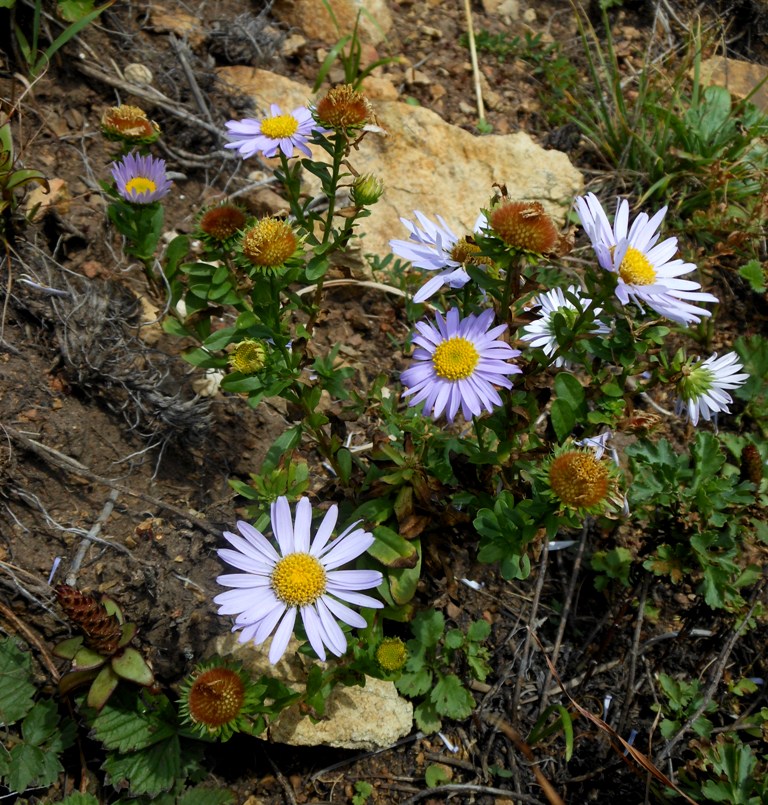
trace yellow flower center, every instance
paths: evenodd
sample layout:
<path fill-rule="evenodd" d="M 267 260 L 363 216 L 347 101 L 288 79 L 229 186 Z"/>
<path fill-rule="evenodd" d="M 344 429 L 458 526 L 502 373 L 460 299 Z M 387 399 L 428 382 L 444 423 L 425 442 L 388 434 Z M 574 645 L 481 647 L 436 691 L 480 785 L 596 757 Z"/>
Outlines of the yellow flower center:
<path fill-rule="evenodd" d="M 451 259 L 463 264 L 469 262 L 474 262 L 477 255 L 480 251 L 480 247 L 473 243 L 471 243 L 465 238 L 460 238 L 451 250 Z"/>
<path fill-rule="evenodd" d="M 605 500 L 609 490 L 609 474 L 604 462 L 599 461 L 592 454 L 575 451 L 571 451 L 562 454 L 554 459 L 549 470 L 549 481 L 552 490 L 562 503 L 573 508 L 589 508 Z"/>
<path fill-rule="evenodd" d="M 265 268 L 276 268 L 282 265 L 296 251 L 298 243 L 296 236 L 289 224 L 281 220 L 271 218 L 267 218 L 260 221 L 246 231 L 243 237 L 242 246 L 243 253 L 252 264 Z"/>
<path fill-rule="evenodd" d="M 394 672 L 402 669 L 408 658 L 408 654 L 407 649 L 403 641 L 398 638 L 385 638 L 377 648 L 375 654 L 376 662 L 386 671 Z"/>
<path fill-rule="evenodd" d="M 293 115 L 287 114 L 282 114 L 264 120 L 261 124 L 261 133 L 266 136 L 273 139 L 280 139 L 289 137 L 295 134 L 299 127 L 299 123 Z"/>
<path fill-rule="evenodd" d="M 327 581 L 326 572 L 319 560 L 309 554 L 299 552 L 286 555 L 277 562 L 270 578 L 272 588 L 277 598 L 288 606 L 295 607 L 303 606 L 314 603 L 325 593 Z"/>
<path fill-rule="evenodd" d="M 137 176 L 126 182 L 126 192 L 133 196 L 140 196 L 146 193 L 152 193 L 157 190 L 157 186 L 155 182 L 146 177 Z"/>
<path fill-rule="evenodd" d="M 619 275 L 627 284 L 642 285 L 646 285 L 653 284 L 656 279 L 656 273 L 652 264 L 640 250 L 630 246 L 627 250 L 618 270 Z"/>
<path fill-rule="evenodd" d="M 188 706 L 191 719 L 213 731 L 233 720 L 237 717 L 243 704 L 245 696 L 244 685 L 238 674 L 226 668 L 214 668 L 199 675 L 194 681 L 189 691 Z"/>
<path fill-rule="evenodd" d="M 243 374 L 251 374 L 259 371 L 264 368 L 266 360 L 266 351 L 264 345 L 258 341 L 248 340 L 239 343 L 229 358 L 229 363 L 234 370 Z"/>
<path fill-rule="evenodd" d="M 467 378 L 472 375 L 480 359 L 479 354 L 473 343 L 463 337 L 455 336 L 438 345 L 433 355 L 432 360 L 435 372 L 439 377 L 453 381 Z"/>

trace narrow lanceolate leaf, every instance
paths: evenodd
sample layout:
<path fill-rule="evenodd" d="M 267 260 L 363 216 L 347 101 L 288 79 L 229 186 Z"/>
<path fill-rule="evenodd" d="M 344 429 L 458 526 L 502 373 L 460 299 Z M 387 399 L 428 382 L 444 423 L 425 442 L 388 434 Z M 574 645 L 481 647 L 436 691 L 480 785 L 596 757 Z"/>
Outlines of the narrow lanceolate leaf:
<path fill-rule="evenodd" d="M 20 720 L 32 709 L 35 688 L 29 680 L 32 675 L 30 656 L 18 648 L 12 638 L 8 637 L 0 641 L 0 725 L 8 725 Z"/>

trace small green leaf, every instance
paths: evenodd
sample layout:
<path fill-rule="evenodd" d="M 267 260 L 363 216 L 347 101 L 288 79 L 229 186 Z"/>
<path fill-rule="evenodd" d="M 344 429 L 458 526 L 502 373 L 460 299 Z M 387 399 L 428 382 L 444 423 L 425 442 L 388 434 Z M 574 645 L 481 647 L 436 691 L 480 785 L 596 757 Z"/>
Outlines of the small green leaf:
<path fill-rule="evenodd" d="M 84 794 L 77 791 L 62 799 L 59 805 L 100 805 L 99 800 L 94 796 L 90 794 Z"/>
<path fill-rule="evenodd" d="M 444 633 L 445 623 L 443 613 L 438 610 L 424 610 L 417 615 L 412 624 L 412 631 L 417 642 L 426 647 L 437 645 Z"/>
<path fill-rule="evenodd" d="M 451 781 L 451 775 L 449 767 L 444 764 L 438 764 L 432 763 L 425 770 L 425 779 L 426 785 L 430 788 L 434 788 Z"/>
<path fill-rule="evenodd" d="M 432 687 L 433 676 L 431 672 L 424 668 L 422 668 L 414 672 L 407 672 L 402 674 L 395 682 L 398 691 L 407 696 L 412 697 L 416 697 L 424 694 Z"/>
<path fill-rule="evenodd" d="M 757 260 L 751 260 L 737 270 L 739 275 L 748 282 L 753 292 L 760 294 L 765 293 L 766 289 L 766 276 L 761 262 Z"/>
<path fill-rule="evenodd" d="M 122 691 L 104 707 L 92 724 L 97 739 L 103 743 L 107 749 L 116 751 L 122 754 L 148 747 L 164 740 L 175 733 L 175 718 L 172 707 L 166 698 L 161 696 L 155 697 L 148 704 L 133 690 L 126 692 Z"/>
<path fill-rule="evenodd" d="M 153 673 L 140 653 L 135 648 L 127 647 L 121 654 L 117 655 L 111 659 L 111 667 L 116 674 L 124 679 L 146 686 L 151 685 L 154 680 Z"/>
<path fill-rule="evenodd" d="M 76 636 L 63 641 L 55 646 L 52 652 L 55 656 L 64 659 L 73 660 L 78 651 L 82 646 L 83 640 L 83 636 Z"/>
<path fill-rule="evenodd" d="M 175 734 L 163 741 L 145 749 L 125 754 L 110 754 L 103 765 L 112 786 L 118 789 L 129 788 L 131 794 L 135 796 L 146 794 L 152 796 L 171 789 L 181 772 L 181 761 L 179 739 Z"/>
<path fill-rule="evenodd" d="M 34 685 L 29 681 L 32 676 L 31 661 L 29 655 L 19 649 L 12 638 L 7 637 L 0 641 L 0 725 L 9 725 L 24 718 L 32 708 L 35 691 Z"/>
<path fill-rule="evenodd" d="M 467 632 L 467 639 L 473 642 L 481 642 L 485 640 L 489 637 L 491 629 L 490 624 L 486 621 L 481 619 L 473 622 L 470 626 Z"/>
<path fill-rule="evenodd" d="M 423 702 L 414 709 L 414 720 L 418 728 L 423 732 L 427 734 L 434 733 L 441 729 L 442 723 L 433 703 L 428 700 Z"/>
<path fill-rule="evenodd" d="M 178 805 L 230 805 L 235 802 L 235 798 L 232 792 L 225 789 L 196 786 L 187 790 L 177 801 Z"/>
<path fill-rule="evenodd" d="M 22 742 L 11 749 L 10 754 L 9 772 L 7 776 L 7 784 L 11 790 L 22 793 L 32 786 L 47 787 L 53 783 L 63 769 L 56 754 Z"/>
<path fill-rule="evenodd" d="M 48 740 L 57 730 L 59 716 L 55 702 L 49 698 L 37 702 L 22 722 L 22 735 L 26 743 L 35 746 L 40 746 Z"/>
<path fill-rule="evenodd" d="M 88 706 L 98 710 L 102 709 L 116 688 L 119 682 L 119 678 L 112 669 L 110 665 L 105 665 L 98 674 L 94 680 L 88 692 L 87 701 Z"/>
<path fill-rule="evenodd" d="M 435 705 L 437 712 L 441 715 L 460 720 L 468 717 L 472 712 L 475 706 L 475 701 L 470 693 L 462 684 L 458 676 L 450 673 L 440 678 L 430 694 L 430 699 Z"/>
<path fill-rule="evenodd" d="M 73 659 L 72 666 L 74 670 L 88 670 L 100 667 L 106 662 L 106 658 L 97 652 L 87 647 L 83 646 L 78 651 Z"/>
<path fill-rule="evenodd" d="M 550 415 L 552 425 L 558 440 L 561 444 L 573 431 L 577 420 L 575 411 L 567 401 L 558 398 L 551 404 Z"/>
<path fill-rule="evenodd" d="M 381 525 L 373 528 L 373 533 L 376 538 L 373 544 L 368 548 L 368 553 L 388 568 L 414 568 L 418 562 L 419 558 L 416 548 L 412 542 L 405 539 L 389 527 Z"/>

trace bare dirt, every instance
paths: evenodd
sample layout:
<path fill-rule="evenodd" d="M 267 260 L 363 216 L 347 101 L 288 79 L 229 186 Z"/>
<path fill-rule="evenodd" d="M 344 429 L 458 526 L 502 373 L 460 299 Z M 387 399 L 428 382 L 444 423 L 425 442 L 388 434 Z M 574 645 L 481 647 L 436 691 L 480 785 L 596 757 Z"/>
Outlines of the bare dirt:
<path fill-rule="evenodd" d="M 145 3 L 117 4 L 59 56 L 32 89 L 10 75 L 17 69 L 8 32 L 0 37 L 5 55 L 0 87 L 4 110 L 16 107 L 15 139 L 25 165 L 66 183 L 67 193 L 14 242 L 1 267 L 0 390 L 0 629 L 50 646 L 68 633 L 47 580 L 56 559 L 62 560 L 56 578 L 117 599 L 140 630 L 140 644 L 163 686 L 172 687 L 202 658 L 212 637 L 227 630 L 213 607 L 221 532 L 243 515 L 245 503 L 227 483 L 257 471 L 269 445 L 289 421 L 289 412 L 276 402 L 251 410 L 236 396 L 196 397 L 192 383 L 201 374 L 178 357 L 183 344 L 164 335 L 155 323 L 163 304 L 137 267 L 122 258 L 118 236 L 108 227 L 99 180 L 106 179 L 113 152 L 97 132 L 101 112 L 118 101 L 139 104 L 161 125 L 168 167 L 181 174 L 165 215 L 168 230 L 189 233 L 202 203 L 243 186 L 242 166 L 223 150 L 223 121 L 245 114 L 246 100 L 226 94 L 216 82 L 214 66 L 242 62 L 313 80 L 318 68 L 317 51 L 333 43 L 308 40 L 291 56 L 281 55 L 281 43 L 290 32 L 268 17 L 256 43 L 238 36 L 244 15 L 259 13 L 247 0 L 227 0 L 195 7 L 175 2 L 162 3 L 163 12 L 195 15 L 197 36 L 181 60 L 166 28 L 157 24 Z M 410 737 L 399 746 L 369 757 L 330 749 L 257 748 L 240 738 L 210 753 L 211 777 L 235 792 L 238 803 L 349 802 L 355 780 L 373 783 L 375 803 L 438 802 L 423 795 L 425 765 L 437 761 L 447 764 L 455 782 L 481 787 L 458 794 L 457 802 L 503 802 L 481 788 L 506 788 L 488 767 L 513 768 L 513 744 L 474 719 L 448 730 L 461 751 L 452 755 L 437 737 Z M 426 533 L 427 561 L 418 601 L 441 608 L 457 623 L 484 616 L 494 624 L 492 688 L 476 692 L 479 703 L 504 715 L 516 684 L 507 671 L 515 666 L 532 585 L 508 585 L 475 561 L 471 535 L 442 530 Z M 476 119 L 468 50 L 459 42 L 465 27 L 461 3 L 392 2 L 397 25 L 378 55 L 404 56 L 406 61 L 383 70 L 399 90 L 456 124 L 475 129 Z M 409 331 L 402 306 L 379 292 L 339 288 L 328 293 L 320 343 L 343 343 L 361 389 L 382 371 L 397 376 L 403 364 L 390 347 Z M 632 638 L 634 589 L 621 599 L 608 598 L 585 586 L 578 601 L 579 621 L 560 660 L 568 679 L 588 671 L 592 681 L 580 689 L 580 703 L 601 713 L 604 691 L 622 690 L 623 659 Z M 544 143 L 566 148 L 585 171 L 595 171 L 587 145 L 548 122 L 542 108 L 547 89 L 525 61 L 484 57 L 488 120 L 497 134 L 523 128 Z M 544 770 L 572 802 L 641 802 L 646 786 L 586 724 L 579 735 L 602 749 L 577 756 L 567 769 L 539 747 Z M 543 36 L 573 53 L 579 48 L 569 2 L 535 3 L 536 19 L 507 28 L 501 18 L 473 5 L 475 29 Z M 652 10 L 645 3 L 627 3 L 617 18 L 616 43 L 627 60 L 642 59 Z M 149 67 L 170 105 L 129 96 L 99 77 L 137 62 Z M 662 659 L 694 674 L 715 649 L 706 638 L 685 643 L 663 641 L 647 651 L 649 669 Z M 566 556 L 555 556 L 545 600 L 560 601 L 571 572 Z M 755 670 L 766 636 L 763 628 L 743 642 L 741 667 Z M 318 466 L 309 492 L 321 501 L 334 497 L 333 479 Z M 765 34 L 756 29 L 735 45 L 758 60 L 765 52 Z M 650 594 L 659 608 L 673 599 L 684 605 L 686 591 L 658 587 Z M 207 112 L 198 108 L 185 71 L 185 60 L 206 100 Z M 478 593 L 457 581 L 467 576 L 484 585 Z M 83 543 L 103 513 L 110 514 L 89 543 Z M 76 765 L 62 787 L 79 786 Z M 691 19 L 692 7 L 674 5 L 683 20 Z M 530 801 L 544 802 L 542 792 L 532 787 Z M 647 719 L 647 701 L 635 704 Z M 40 663 L 39 679 L 51 680 Z"/>

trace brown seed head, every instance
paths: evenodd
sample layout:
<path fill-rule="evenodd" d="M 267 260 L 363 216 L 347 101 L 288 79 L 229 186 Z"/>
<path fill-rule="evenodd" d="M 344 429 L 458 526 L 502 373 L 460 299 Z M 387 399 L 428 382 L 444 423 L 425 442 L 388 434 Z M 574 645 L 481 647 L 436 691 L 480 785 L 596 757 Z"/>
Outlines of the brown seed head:
<path fill-rule="evenodd" d="M 195 678 L 189 689 L 188 702 L 189 715 L 192 720 L 214 731 L 237 718 L 240 713 L 245 697 L 245 690 L 242 680 L 236 672 L 224 667 L 216 667 L 202 673 Z"/>
<path fill-rule="evenodd" d="M 334 129 L 358 128 L 372 122 L 374 118 L 373 111 L 369 101 L 362 93 L 354 89 L 351 85 L 346 84 L 331 89 L 316 105 L 316 116 L 319 123 Z"/>
<path fill-rule="evenodd" d="M 283 265 L 295 252 L 298 246 L 298 240 L 292 228 L 287 222 L 272 218 L 265 218 L 248 228 L 244 233 L 242 241 L 242 251 L 244 255 L 253 265 L 264 268 L 277 268 Z"/>
<path fill-rule="evenodd" d="M 102 131 L 109 137 L 126 141 L 151 141 L 157 139 L 160 133 L 159 126 L 148 118 L 145 112 L 141 108 L 130 105 L 122 105 L 116 107 L 112 107 L 105 111 L 101 120 Z"/>
<path fill-rule="evenodd" d="M 758 449 L 754 444 L 749 443 L 744 446 L 741 456 L 741 474 L 744 479 L 752 482 L 755 486 L 759 486 L 763 478 L 763 462 Z"/>
<path fill-rule="evenodd" d="M 207 209 L 200 218 L 198 226 L 203 233 L 213 240 L 223 242 L 231 238 L 246 225 L 247 218 L 246 213 L 237 205 L 225 203 Z"/>
<path fill-rule="evenodd" d="M 549 470 L 549 480 L 552 491 L 564 505 L 574 508 L 589 508 L 606 500 L 609 492 L 610 481 L 607 466 L 592 454 L 579 451 L 568 451 L 554 458 Z"/>
<path fill-rule="evenodd" d="M 116 615 L 110 615 L 106 610 L 103 603 L 90 595 L 84 594 L 69 585 L 61 584 L 54 589 L 60 605 L 67 616 L 83 633 L 85 645 L 100 654 L 109 656 L 117 651 L 122 633 L 122 627 Z"/>
<path fill-rule="evenodd" d="M 558 231 L 554 223 L 539 202 L 526 202 L 503 200 L 490 211 L 489 222 L 492 228 L 505 244 L 513 248 L 544 255 L 559 255 L 565 252 L 565 241 Z"/>

